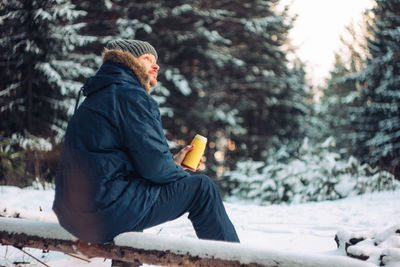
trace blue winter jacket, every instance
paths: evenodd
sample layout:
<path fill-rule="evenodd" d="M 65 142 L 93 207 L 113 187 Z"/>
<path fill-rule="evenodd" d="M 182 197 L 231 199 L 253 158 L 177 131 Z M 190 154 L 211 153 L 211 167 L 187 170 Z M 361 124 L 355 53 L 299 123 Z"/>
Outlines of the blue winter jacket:
<path fill-rule="evenodd" d="M 81 240 L 97 243 L 111 242 L 116 235 L 130 230 L 138 223 L 153 205 L 159 193 L 161 184 L 172 182 L 189 175 L 180 166 L 176 165 L 171 154 L 162 128 L 160 114 L 157 104 L 141 85 L 140 80 L 131 68 L 121 63 L 106 60 L 95 76 L 88 79 L 84 86 L 85 99 L 68 123 L 56 177 L 56 190 L 53 209 L 63 227 Z"/>

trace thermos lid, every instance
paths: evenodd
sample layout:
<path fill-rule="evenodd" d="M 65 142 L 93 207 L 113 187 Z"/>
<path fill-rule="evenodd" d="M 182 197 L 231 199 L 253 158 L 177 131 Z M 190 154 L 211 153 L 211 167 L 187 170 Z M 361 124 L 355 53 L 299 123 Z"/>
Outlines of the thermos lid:
<path fill-rule="evenodd" d="M 207 142 L 207 138 L 198 134 L 196 134 L 194 138 L 194 139 L 198 139 L 202 141 L 203 142 Z"/>

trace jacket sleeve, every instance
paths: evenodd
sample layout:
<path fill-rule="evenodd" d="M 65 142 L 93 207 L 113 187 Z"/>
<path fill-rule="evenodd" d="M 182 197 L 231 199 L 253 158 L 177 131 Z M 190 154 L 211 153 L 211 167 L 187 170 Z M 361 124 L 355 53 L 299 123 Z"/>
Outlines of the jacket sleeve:
<path fill-rule="evenodd" d="M 158 106 L 150 102 L 149 96 L 136 92 L 128 92 L 129 96 L 120 98 L 119 112 L 119 116 L 121 123 L 121 132 L 124 145 L 138 174 L 143 178 L 155 183 L 161 184 L 171 182 L 182 178 L 189 175 L 183 168 L 177 165 L 174 161 L 173 156 L 170 152 L 162 127 L 158 112 L 154 109 L 158 110 Z"/>

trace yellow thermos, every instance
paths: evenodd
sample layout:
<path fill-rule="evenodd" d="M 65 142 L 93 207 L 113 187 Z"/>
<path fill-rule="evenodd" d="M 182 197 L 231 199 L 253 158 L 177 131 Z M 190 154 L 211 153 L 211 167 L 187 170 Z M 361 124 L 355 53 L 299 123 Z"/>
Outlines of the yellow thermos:
<path fill-rule="evenodd" d="M 190 145 L 194 145 L 194 149 L 188 152 L 183 162 L 182 161 L 182 165 L 194 171 L 197 169 L 198 165 L 203 154 L 204 153 L 207 141 L 207 138 L 198 134 L 196 134 Z"/>

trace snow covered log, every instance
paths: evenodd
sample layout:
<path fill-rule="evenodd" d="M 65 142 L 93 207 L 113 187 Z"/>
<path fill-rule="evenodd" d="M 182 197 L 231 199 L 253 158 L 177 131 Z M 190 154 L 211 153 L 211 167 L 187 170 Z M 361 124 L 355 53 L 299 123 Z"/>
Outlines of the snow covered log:
<path fill-rule="evenodd" d="M 0 218 L 0 244 L 15 246 L 20 248 L 27 247 L 65 252 L 75 254 L 82 254 L 88 257 L 96 257 L 107 258 L 125 262 L 137 262 L 149 264 L 169 266 L 173 265 L 196 266 L 316 266 L 338 266 L 346 266 L 350 267 L 363 266 L 376 266 L 371 264 L 354 259 L 338 256 L 316 255 L 268 250 L 233 243 L 185 238 L 175 238 L 145 233 L 125 233 L 116 237 L 112 243 L 102 244 L 90 244 L 79 240 L 67 232 L 58 223 L 45 222 L 11 218 Z"/>
<path fill-rule="evenodd" d="M 400 224 L 396 224 L 378 233 L 366 232 L 350 232 L 343 229 L 336 234 L 335 239 L 338 248 L 350 257 L 351 257 L 372 262 L 376 262 L 381 266 L 400 266 Z"/>

